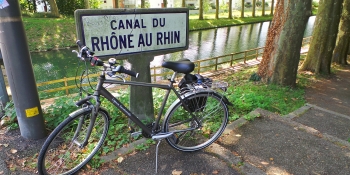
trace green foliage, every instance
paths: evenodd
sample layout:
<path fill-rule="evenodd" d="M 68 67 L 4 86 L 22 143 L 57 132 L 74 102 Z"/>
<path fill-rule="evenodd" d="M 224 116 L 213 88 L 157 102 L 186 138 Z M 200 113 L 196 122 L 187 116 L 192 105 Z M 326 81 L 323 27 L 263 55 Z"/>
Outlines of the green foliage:
<path fill-rule="evenodd" d="M 74 15 L 74 11 L 77 9 L 84 9 L 84 0 L 56 0 L 57 6 L 61 15 L 72 16 Z"/>
<path fill-rule="evenodd" d="M 252 6 L 251 2 L 246 2 L 244 6 L 247 8 L 251 8 Z"/>
<path fill-rule="evenodd" d="M 11 100 L 10 102 L 7 102 L 4 108 L 5 114 L 5 116 L 9 118 L 9 119 L 6 124 L 8 125 L 8 129 L 11 130 L 18 129 L 19 125 L 18 126 L 17 119 L 16 110 L 14 104 L 15 103 Z"/>
<path fill-rule="evenodd" d="M 89 4 L 91 9 L 99 9 L 101 4 L 102 4 L 102 1 L 98 0 L 89 0 Z"/>
<path fill-rule="evenodd" d="M 250 78 L 249 80 L 252 81 L 260 81 L 261 79 L 261 78 L 257 73 L 253 73 Z"/>
<path fill-rule="evenodd" d="M 227 96 L 230 102 L 233 103 L 235 111 L 234 112 L 239 115 L 245 115 L 250 112 L 256 109 L 256 108 L 260 108 L 274 112 L 284 115 L 289 113 L 299 108 L 305 104 L 305 99 L 303 98 L 304 90 L 299 88 L 292 89 L 288 87 L 284 87 L 275 85 L 267 85 L 263 83 L 259 83 L 253 82 L 248 81 L 249 77 L 257 68 L 250 68 L 233 75 L 229 77 L 231 84 L 227 91 Z"/>
<path fill-rule="evenodd" d="M 224 12 L 227 13 L 228 11 L 228 6 L 223 0 L 221 5 L 220 3 L 220 5 L 219 9 Z"/>
<path fill-rule="evenodd" d="M 75 105 L 75 102 L 78 101 L 79 97 L 80 96 L 62 96 L 60 97 L 55 99 L 53 104 L 50 105 L 44 112 L 44 116 L 46 123 L 46 125 L 49 130 L 53 130 L 58 125 L 65 119 L 67 118 L 70 113 L 78 109 L 77 108 Z"/>
<path fill-rule="evenodd" d="M 262 6 L 262 2 L 261 1 L 257 1 L 256 3 L 256 7 L 261 7 Z"/>
<path fill-rule="evenodd" d="M 85 7 L 84 0 L 56 0 L 57 6 L 61 15 L 72 16 L 74 15 L 74 11 L 78 9 L 84 9 Z M 98 0 L 89 0 L 89 2 L 90 8 L 94 9 L 98 9 L 100 6 L 102 2 Z"/>
<path fill-rule="evenodd" d="M 209 1 L 210 0 L 203 0 L 203 11 L 204 13 L 208 13 L 211 8 L 212 10 L 212 7 Z"/>

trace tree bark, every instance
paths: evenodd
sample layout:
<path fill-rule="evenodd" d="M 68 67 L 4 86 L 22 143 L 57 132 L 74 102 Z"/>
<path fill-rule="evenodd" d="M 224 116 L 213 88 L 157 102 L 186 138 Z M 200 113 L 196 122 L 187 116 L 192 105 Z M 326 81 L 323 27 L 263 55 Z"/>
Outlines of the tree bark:
<path fill-rule="evenodd" d="M 271 10 L 270 15 L 273 15 L 274 13 L 274 0 L 272 0 L 271 3 Z"/>
<path fill-rule="evenodd" d="M 242 3 L 241 8 L 241 18 L 245 17 L 244 16 L 244 6 L 245 0 L 241 0 L 243 1 L 240 3 Z"/>
<path fill-rule="evenodd" d="M 113 7 L 115 8 L 119 8 L 119 1 L 117 0 L 113 0 Z M 141 0 L 141 9 L 142 7 L 142 1 L 143 1 L 145 0 Z"/>
<path fill-rule="evenodd" d="M 85 9 L 90 9 L 89 0 L 84 0 L 84 3 Z"/>
<path fill-rule="evenodd" d="M 229 13 L 228 17 L 229 19 L 233 19 L 232 14 L 232 0 L 229 0 Z"/>
<path fill-rule="evenodd" d="M 350 39 L 350 1 L 346 0 L 345 0 L 343 5 L 343 9 L 342 14 L 340 21 L 338 34 L 335 48 L 333 52 L 333 62 L 343 65 L 347 65 L 347 56 L 349 51 Z"/>
<path fill-rule="evenodd" d="M 56 0 L 49 0 L 49 3 L 52 15 L 56 17 L 59 17 L 60 16 L 56 2 Z"/>
<path fill-rule="evenodd" d="M 256 2 L 256 0 L 253 0 L 252 14 L 252 17 L 256 17 L 255 16 Z"/>
<path fill-rule="evenodd" d="M 262 16 L 265 16 L 265 0 L 262 0 Z"/>
<path fill-rule="evenodd" d="M 300 69 L 300 70 L 305 71 L 309 71 L 313 72 L 317 74 L 330 74 L 330 71 L 332 55 L 334 49 L 339 25 L 341 8 L 343 0 L 321 0 L 320 3 L 317 17 L 316 18 L 314 29 L 312 34 L 312 38 L 309 49 L 308 54 Z"/>
<path fill-rule="evenodd" d="M 219 7 L 220 3 L 219 5 L 219 0 L 216 0 L 216 10 L 215 19 L 219 19 Z"/>
<path fill-rule="evenodd" d="M 163 0 L 163 8 L 167 8 L 167 0 Z"/>
<path fill-rule="evenodd" d="M 277 2 L 276 10 L 268 35 L 263 55 L 263 60 L 259 66 L 258 75 L 265 81 L 269 83 L 293 87 L 296 85 L 296 78 L 299 60 L 300 58 L 300 50 L 303 38 L 303 32 L 299 31 L 304 31 L 309 17 L 311 14 L 311 0 L 281 0 Z"/>
<path fill-rule="evenodd" d="M 141 0 L 141 8 L 145 8 L 145 0 Z"/>
<path fill-rule="evenodd" d="M 203 6 L 204 0 L 200 0 L 199 3 L 199 20 L 203 20 L 204 19 L 203 16 L 203 10 L 204 12 Z"/>

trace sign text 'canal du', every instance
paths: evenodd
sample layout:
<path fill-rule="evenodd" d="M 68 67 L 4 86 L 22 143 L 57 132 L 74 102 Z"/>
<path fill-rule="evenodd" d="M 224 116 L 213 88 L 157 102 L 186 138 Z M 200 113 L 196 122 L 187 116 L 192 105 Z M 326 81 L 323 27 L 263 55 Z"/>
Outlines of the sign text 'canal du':
<path fill-rule="evenodd" d="M 183 11 L 178 12 L 174 11 L 168 12 L 160 11 L 162 12 L 153 12 L 156 10 L 146 11 L 143 9 L 141 13 L 136 13 L 133 10 L 134 14 L 117 12 L 113 14 L 81 14 L 79 24 L 82 30 L 80 38 L 90 49 L 94 51 L 97 56 L 120 55 L 130 54 L 144 52 L 168 53 L 175 50 L 184 50 L 188 48 L 188 11 Z M 98 10 L 102 13 L 103 13 L 103 10 Z"/>

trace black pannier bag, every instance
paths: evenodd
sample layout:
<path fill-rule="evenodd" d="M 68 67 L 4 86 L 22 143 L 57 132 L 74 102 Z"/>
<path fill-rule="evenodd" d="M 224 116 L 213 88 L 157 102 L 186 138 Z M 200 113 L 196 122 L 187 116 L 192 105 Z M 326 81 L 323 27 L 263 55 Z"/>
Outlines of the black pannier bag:
<path fill-rule="evenodd" d="M 200 87 L 202 89 L 210 88 L 212 83 L 212 79 L 204 77 L 198 74 L 193 75 L 191 74 L 186 74 L 181 80 L 178 84 L 178 86 L 180 90 L 180 94 L 183 95 L 187 93 L 188 92 L 194 92 L 198 89 L 199 91 Z M 189 109 L 189 112 L 199 112 L 203 111 L 207 101 L 207 97 L 199 97 L 188 100 L 185 99 L 185 103 L 186 103 Z"/>

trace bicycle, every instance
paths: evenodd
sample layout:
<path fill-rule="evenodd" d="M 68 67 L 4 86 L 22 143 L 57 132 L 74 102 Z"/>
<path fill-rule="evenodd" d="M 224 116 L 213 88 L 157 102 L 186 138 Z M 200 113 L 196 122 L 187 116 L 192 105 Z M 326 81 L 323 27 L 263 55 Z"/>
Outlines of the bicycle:
<path fill-rule="evenodd" d="M 227 98 L 211 88 L 213 85 L 210 79 L 200 77 L 201 83 L 195 75 L 190 74 L 194 69 L 194 63 L 187 59 L 164 62 L 163 67 L 170 69 L 174 71 L 170 79 L 168 84 L 161 84 L 131 81 L 127 81 L 122 77 L 115 74 L 121 73 L 136 77 L 138 73 L 126 69 L 120 65 L 116 65 L 116 60 L 113 58 L 106 63 L 94 56 L 88 47 L 82 45 L 80 41 L 76 41 L 81 51 L 74 51 L 82 61 L 88 61 L 93 65 L 102 67 L 100 76 L 93 94 L 86 97 L 75 103 L 80 109 L 73 112 L 61 123 L 56 127 L 46 140 L 41 149 L 38 158 L 38 170 L 39 174 L 73 174 L 83 167 L 97 152 L 103 144 L 109 128 L 110 117 L 107 111 L 101 105 L 100 96 L 104 97 L 142 129 L 142 135 L 147 138 L 151 138 L 158 142 L 156 146 L 156 173 L 157 171 L 157 165 L 158 147 L 161 140 L 165 139 L 170 146 L 178 150 L 188 152 L 200 150 L 208 146 L 218 139 L 227 125 L 229 112 L 228 105 L 231 105 Z M 113 84 L 150 87 L 164 89 L 166 94 L 157 117 L 151 124 L 145 124 L 141 121 L 126 107 L 103 86 L 105 84 Z M 168 109 L 163 118 L 162 115 L 169 96 L 172 91 L 178 97 Z M 179 91 L 174 87 L 176 75 L 180 73 L 186 74 L 179 84 Z M 117 78 L 115 79 L 106 79 L 106 74 L 111 77 Z M 218 88 L 225 90 L 227 84 Z"/>

